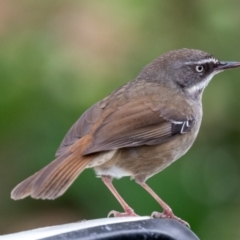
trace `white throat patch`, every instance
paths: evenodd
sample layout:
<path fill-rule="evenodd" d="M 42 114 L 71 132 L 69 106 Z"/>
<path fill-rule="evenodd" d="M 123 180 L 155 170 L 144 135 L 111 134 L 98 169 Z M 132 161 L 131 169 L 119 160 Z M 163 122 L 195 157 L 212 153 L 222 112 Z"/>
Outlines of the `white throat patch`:
<path fill-rule="evenodd" d="M 190 87 L 186 89 L 189 94 L 192 95 L 193 95 L 199 92 L 200 91 L 204 90 L 205 88 L 211 80 L 213 77 L 215 75 L 221 72 L 220 69 L 219 71 L 215 71 L 213 72 L 209 75 L 203 80 L 201 82 L 197 83 L 193 86 Z"/>

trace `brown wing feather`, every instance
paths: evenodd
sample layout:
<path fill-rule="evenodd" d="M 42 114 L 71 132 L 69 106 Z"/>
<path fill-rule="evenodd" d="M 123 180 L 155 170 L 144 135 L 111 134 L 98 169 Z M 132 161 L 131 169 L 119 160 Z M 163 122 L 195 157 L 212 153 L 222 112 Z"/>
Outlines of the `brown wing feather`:
<path fill-rule="evenodd" d="M 108 102 L 108 96 L 101 101 L 97 103 L 90 108 L 82 114 L 82 115 L 70 129 L 65 136 L 60 145 L 56 153 L 56 157 L 61 155 L 62 154 L 67 151 L 68 147 L 74 143 L 80 138 L 88 134 L 90 131 L 92 127 L 97 121 L 101 115 L 105 107 L 107 106 Z"/>
<path fill-rule="evenodd" d="M 136 101 L 124 105 L 123 107 L 117 109 L 105 118 L 102 123 L 98 126 L 92 134 L 92 142 L 84 149 L 83 154 L 87 154 L 96 152 L 128 147 L 133 147 L 143 145 L 153 145 L 162 143 L 170 140 L 172 135 L 180 134 L 180 131 L 172 131 L 174 122 L 180 122 L 189 121 L 188 117 L 184 117 L 184 115 L 176 110 L 175 111 L 160 107 L 156 109 L 151 108 L 149 104 L 145 104 L 142 102 Z M 188 131 L 191 129 L 189 126 Z"/>

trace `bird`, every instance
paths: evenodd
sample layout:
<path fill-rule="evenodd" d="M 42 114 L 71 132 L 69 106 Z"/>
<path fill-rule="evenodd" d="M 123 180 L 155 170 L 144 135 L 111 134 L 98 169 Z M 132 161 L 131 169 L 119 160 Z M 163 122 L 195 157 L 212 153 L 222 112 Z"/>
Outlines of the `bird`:
<path fill-rule="evenodd" d="M 240 67 L 240 62 L 230 62 L 220 61 L 210 54 L 200 50 L 184 48 L 170 51 L 160 56 L 144 67 L 136 78 L 122 86 L 84 112 L 82 115 L 70 129 L 62 141 L 57 151 L 55 160 L 16 186 L 11 193 L 11 198 L 15 200 L 22 199 L 29 196 L 35 199 L 54 199 L 62 195 L 85 169 L 93 168 L 97 176 L 99 176 L 122 207 L 125 212 L 110 211 L 109 215 L 117 216 L 137 216 L 133 209 L 124 200 L 112 184 L 112 180 L 128 176 L 145 189 L 162 207 L 163 212 L 153 212 L 152 217 L 175 219 L 188 226 L 188 223 L 176 216 L 171 209 L 150 187 L 146 182 L 151 177 L 160 172 L 185 154 L 193 144 L 198 134 L 202 118 L 202 95 L 205 88 L 213 76 L 225 70 Z"/>

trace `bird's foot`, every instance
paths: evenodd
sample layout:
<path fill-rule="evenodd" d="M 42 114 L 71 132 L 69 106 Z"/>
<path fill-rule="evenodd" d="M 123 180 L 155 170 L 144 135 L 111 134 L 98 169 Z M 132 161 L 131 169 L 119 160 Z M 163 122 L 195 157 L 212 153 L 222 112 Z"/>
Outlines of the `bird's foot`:
<path fill-rule="evenodd" d="M 109 216 L 113 215 L 113 217 L 129 217 L 138 216 L 134 211 L 133 209 L 128 209 L 124 212 L 119 212 L 114 210 L 110 211 L 107 217 L 111 217 Z"/>
<path fill-rule="evenodd" d="M 151 215 L 152 218 L 167 218 L 174 219 L 183 224 L 189 228 L 190 228 L 190 227 L 189 223 L 174 215 L 171 209 L 169 210 L 165 210 L 161 213 L 157 212 L 153 212 Z"/>

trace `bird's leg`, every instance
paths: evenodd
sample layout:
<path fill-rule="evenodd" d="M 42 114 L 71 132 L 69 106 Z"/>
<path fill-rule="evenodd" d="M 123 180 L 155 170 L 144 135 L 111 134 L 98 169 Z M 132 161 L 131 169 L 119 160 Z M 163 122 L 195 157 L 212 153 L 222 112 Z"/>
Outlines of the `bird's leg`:
<path fill-rule="evenodd" d="M 190 225 L 188 223 L 174 215 L 171 208 L 151 189 L 145 182 L 140 181 L 136 180 L 136 182 L 140 185 L 156 200 L 160 205 L 163 209 L 163 213 L 155 212 L 152 213 L 151 216 L 157 218 L 169 218 L 174 219 L 182 223 L 188 227 L 190 228 Z"/>
<path fill-rule="evenodd" d="M 101 176 L 101 178 L 104 183 L 115 197 L 120 204 L 124 210 L 123 214 L 114 210 L 110 211 L 108 215 L 108 217 L 112 215 L 115 217 L 128 216 L 139 216 L 133 212 L 135 211 L 124 201 L 124 200 L 120 195 L 115 188 L 112 183 L 112 178 L 109 176 Z"/>

